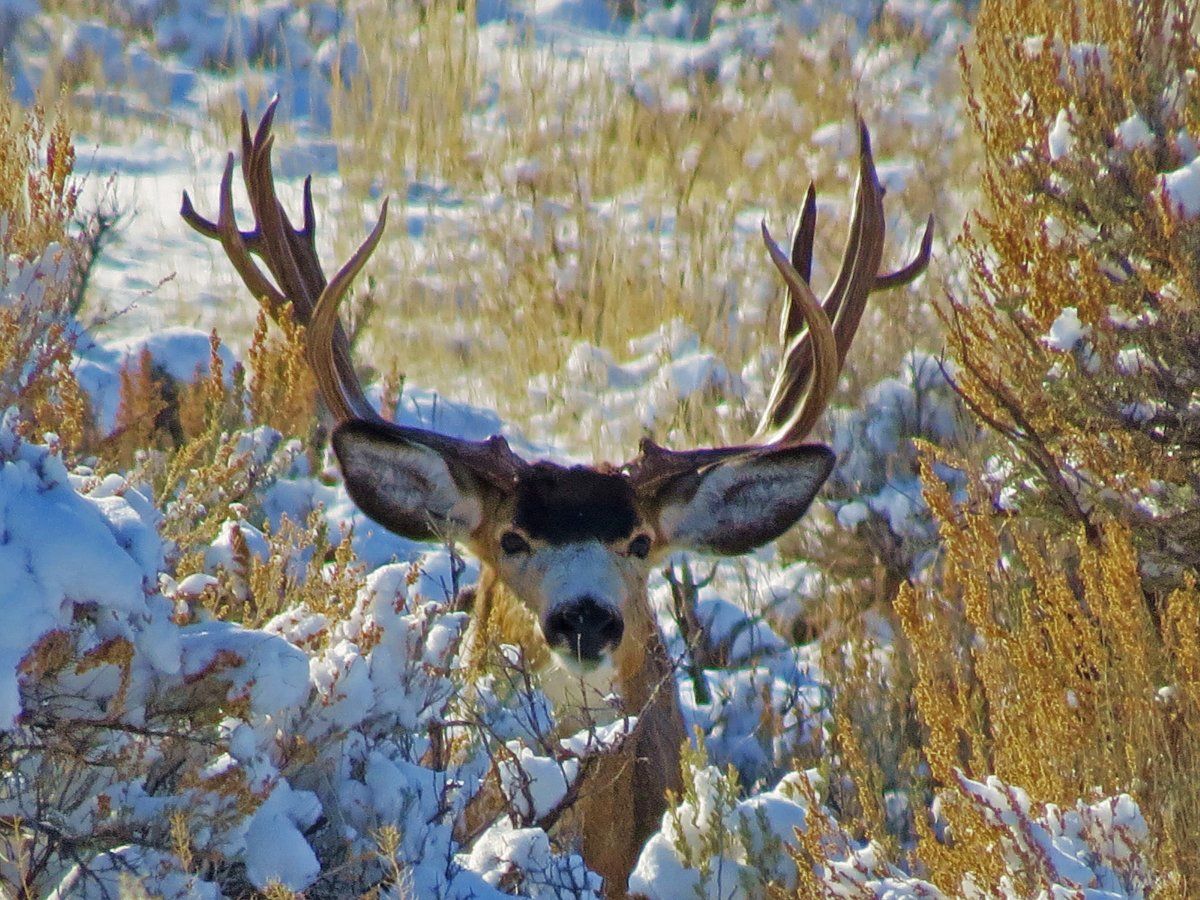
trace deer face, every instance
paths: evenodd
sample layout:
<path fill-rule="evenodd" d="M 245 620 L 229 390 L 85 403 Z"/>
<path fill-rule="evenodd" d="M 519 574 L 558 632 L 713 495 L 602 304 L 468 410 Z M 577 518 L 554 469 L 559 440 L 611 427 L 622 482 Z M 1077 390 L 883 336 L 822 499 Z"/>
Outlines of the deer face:
<path fill-rule="evenodd" d="M 548 644 L 568 663 L 587 669 L 602 664 L 619 645 L 624 635 L 627 604 L 645 582 L 655 536 L 647 528 L 629 479 L 617 473 L 607 473 L 584 467 L 567 468 L 542 461 L 529 467 L 519 478 L 502 514 L 472 543 L 477 553 L 489 562 L 506 586 L 536 615 Z"/>
<path fill-rule="evenodd" d="M 306 355 L 328 409 L 339 422 L 332 439 L 351 497 L 368 516 L 396 533 L 415 539 L 457 540 L 466 544 L 538 617 L 549 644 L 562 655 L 589 667 L 622 645 L 630 603 L 645 602 L 646 579 L 652 559 L 672 547 L 727 555 L 745 552 L 779 536 L 803 514 L 832 467 L 833 455 L 826 446 L 801 444 L 829 399 L 870 292 L 910 282 L 926 268 L 932 240 L 932 217 L 915 260 L 892 274 L 879 273 L 884 237 L 883 190 L 877 178 L 865 125 L 860 121 L 859 179 L 848 241 L 836 280 L 822 303 L 808 286 L 816 222 L 816 196 L 810 187 L 787 255 L 762 225 L 765 248 L 788 287 L 782 318 L 782 356 L 760 424 L 750 445 L 673 452 L 644 440 L 638 457 L 619 468 L 572 468 L 520 460 L 500 436 L 472 442 L 433 431 L 389 424 L 372 408 L 351 366 L 349 343 L 336 315 L 339 302 L 380 241 L 386 221 L 386 200 L 373 232 L 331 279 L 326 280 L 316 255 L 315 222 L 310 183 L 306 181 L 303 226 L 294 229 L 275 195 L 270 160 L 274 100 L 252 136 L 247 115 L 242 116 L 242 168 L 256 225 L 240 232 L 232 215 L 233 154 L 227 159 L 216 222 L 199 217 L 185 192 L 181 214 L 200 233 L 220 241 L 248 288 L 275 314 L 288 307 L 306 329 Z M 258 268 L 251 255 L 263 258 L 277 285 Z"/>
<path fill-rule="evenodd" d="M 631 782 L 635 827 L 632 856 L 608 857 L 612 817 L 591 818 L 595 838 L 587 861 L 622 891 L 642 840 L 660 822 L 665 789 L 680 790 L 679 749 L 685 731 L 663 647 L 645 592 L 650 565 L 672 548 L 728 555 L 745 552 L 779 536 L 802 515 L 833 466 L 833 454 L 824 446 L 802 444 L 830 398 L 871 292 L 911 282 L 929 262 L 933 236 L 931 216 L 917 254 L 909 264 L 889 274 L 880 270 L 885 230 L 883 191 L 875 171 L 868 132 L 861 119 L 858 176 L 849 235 L 837 276 L 822 302 L 809 287 L 817 213 L 816 194 L 810 186 L 787 255 L 762 227 L 765 249 L 788 287 L 781 316 L 779 365 L 757 428 L 748 445 L 670 451 L 645 439 L 636 457 L 621 467 L 571 468 L 519 459 L 500 436 L 478 441 L 386 422 L 369 402 L 352 365 L 349 340 L 338 320 L 338 305 L 378 245 L 386 225 L 387 201 L 370 235 L 328 280 L 317 256 L 316 221 L 310 181 L 305 181 L 302 224 L 296 228 L 276 196 L 270 156 L 276 97 L 252 134 L 248 117 L 242 113 L 242 172 L 255 223 L 242 231 L 233 216 L 234 154 L 227 156 L 215 221 L 199 216 L 185 192 L 180 214 L 197 232 L 220 243 L 250 292 L 278 322 L 283 315 L 305 326 L 306 357 L 335 428 L 332 437 L 351 497 L 368 516 L 398 534 L 420 540 L 457 540 L 468 546 L 494 578 L 535 612 L 550 645 L 569 663 L 592 669 L 616 654 L 623 695 L 646 721 Z"/>
<path fill-rule="evenodd" d="M 536 616 L 548 645 L 570 666 L 587 671 L 605 664 L 622 643 L 631 603 L 646 603 L 646 584 L 651 565 L 672 548 L 730 554 L 744 553 L 778 536 L 803 514 L 832 467 L 832 453 L 821 445 L 802 445 L 776 451 L 758 448 L 692 467 L 648 486 L 622 470 L 562 466 L 548 462 L 525 464 L 501 484 L 458 458 L 421 445 L 394 428 L 366 422 L 348 422 L 337 428 L 332 439 L 352 498 L 371 517 L 394 532 L 416 539 L 453 539 L 463 541 Z"/>

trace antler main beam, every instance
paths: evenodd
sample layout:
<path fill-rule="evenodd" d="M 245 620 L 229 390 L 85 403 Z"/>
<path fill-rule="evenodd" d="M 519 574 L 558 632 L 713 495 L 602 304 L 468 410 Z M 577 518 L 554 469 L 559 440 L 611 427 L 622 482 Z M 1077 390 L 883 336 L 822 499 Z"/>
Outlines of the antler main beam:
<path fill-rule="evenodd" d="M 782 355 L 768 400 L 750 445 L 679 451 L 670 451 L 644 439 L 638 456 L 623 467 L 640 486 L 662 484 L 679 475 L 733 456 L 798 445 L 808 435 L 831 397 L 871 292 L 908 284 L 925 271 L 931 255 L 933 219 L 929 217 L 918 252 L 908 264 L 891 273 L 879 273 L 885 234 L 883 189 L 877 177 L 869 134 L 863 121 L 859 118 L 859 173 L 850 228 L 838 273 L 823 302 L 818 302 L 809 285 L 816 226 L 816 192 L 810 184 L 792 237 L 790 257 L 784 254 L 763 223 L 762 234 L 769 255 L 788 287 L 781 320 Z"/>
<path fill-rule="evenodd" d="M 199 215 L 186 191 L 182 198 L 181 217 L 200 234 L 219 242 L 247 288 L 278 322 L 289 307 L 294 320 L 306 328 L 305 354 L 325 404 L 338 422 L 365 421 L 390 437 L 426 447 L 458 461 L 466 472 L 490 482 L 509 484 L 525 463 L 513 454 L 504 439 L 498 436 L 485 441 L 467 441 L 429 430 L 399 426 L 385 420 L 371 406 L 353 368 L 347 336 L 338 318 L 338 309 L 351 284 L 376 249 L 386 226 L 387 200 L 381 206 L 380 217 L 368 236 L 332 279 L 326 279 L 316 251 L 316 227 L 310 177 L 305 179 L 303 194 L 303 225 L 295 229 L 276 194 L 271 159 L 274 138 L 271 130 L 279 98 L 273 98 L 252 136 L 246 112 L 242 112 L 242 174 L 255 223 L 253 230 L 241 231 L 236 224 L 232 194 L 234 155 L 229 153 L 221 181 L 216 222 Z M 262 260 L 271 277 L 263 273 L 253 257 Z"/>
<path fill-rule="evenodd" d="M 241 113 L 242 173 L 256 226 L 247 232 L 237 228 L 232 197 L 234 155 L 229 153 L 220 186 L 217 221 L 211 221 L 197 214 L 186 190 L 183 195 L 181 217 L 199 233 L 219 242 L 247 288 L 262 302 L 275 321 L 286 315 L 290 303 L 292 316 L 307 328 L 321 321 L 316 318 L 318 308 L 325 307 L 324 319 L 333 318 L 318 341 L 310 332 L 305 351 L 324 400 L 336 420 L 355 418 L 383 421 L 368 402 L 352 367 L 347 336 L 335 313 L 352 280 L 376 248 L 386 225 L 387 201 L 383 203 L 379 219 L 366 240 L 330 283 L 326 280 L 316 250 L 311 177 L 305 179 L 303 194 L 303 226 L 295 229 L 277 196 L 270 157 L 274 141 L 271 131 L 279 97 L 275 97 L 268 106 L 252 138 L 246 113 Z M 262 259 L 274 281 L 266 277 L 252 257 Z"/>
<path fill-rule="evenodd" d="M 891 273 L 878 274 L 885 233 L 883 206 L 884 191 L 876 174 L 869 133 L 859 118 L 859 174 L 849 231 L 838 273 L 821 306 L 833 327 L 837 348 L 837 371 L 841 370 L 858 327 L 870 293 L 908 284 L 925 271 L 931 255 L 934 218 L 928 218 L 919 249 L 910 263 Z M 817 390 L 817 379 L 813 378 L 814 352 L 814 333 L 802 309 L 798 309 L 797 289 L 773 252 L 772 257 L 788 285 L 781 321 L 781 343 L 785 351 L 767 404 L 755 433 L 755 441 L 772 444 L 802 439 L 812 428 L 828 400 L 828 395 Z M 807 284 L 811 276 L 812 253 L 816 229 L 816 190 L 811 184 L 793 234 L 790 267 Z"/>

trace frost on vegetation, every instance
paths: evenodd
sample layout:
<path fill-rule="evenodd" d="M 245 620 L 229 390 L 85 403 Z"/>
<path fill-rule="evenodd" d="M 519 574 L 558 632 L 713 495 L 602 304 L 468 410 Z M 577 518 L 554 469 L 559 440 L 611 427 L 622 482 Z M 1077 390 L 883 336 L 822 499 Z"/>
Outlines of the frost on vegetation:
<path fill-rule="evenodd" d="M 1049 803 L 1040 815 L 1036 814 L 1026 792 L 991 775 L 981 782 L 973 780 L 958 772 L 957 778 L 962 797 L 984 816 L 985 821 L 999 833 L 1008 870 L 1043 886 L 1047 896 L 1067 896 L 1124 897 L 1139 898 L 1145 896 L 1153 883 L 1148 855 L 1150 830 L 1135 801 L 1126 793 L 1089 803 L 1079 799 L 1073 808 L 1064 809 Z M 1001 896 L 1017 898 L 1016 878 L 1008 878 L 1001 887 Z M 968 896 L 982 895 L 962 885 Z"/>
<path fill-rule="evenodd" d="M 899 375 L 882 381 L 867 391 L 858 409 L 836 409 L 831 417 L 833 446 L 839 460 L 826 488 L 826 496 L 841 526 L 853 530 L 870 542 L 878 557 L 903 578 L 917 575 L 933 561 L 937 545 L 937 529 L 922 496 L 915 441 L 920 440 L 942 447 L 960 447 L 972 439 L 974 433 L 944 369 L 945 363 L 928 354 L 914 351 L 904 357 Z M 938 463 L 933 470 L 957 492 L 963 487 L 963 475 Z"/>
<path fill-rule="evenodd" d="M 295 891 L 317 884 L 358 892 L 379 881 L 386 865 L 400 864 L 420 895 L 489 896 L 495 893 L 454 843 L 452 825 L 480 779 L 480 761 L 470 752 L 454 772 L 428 764 L 436 724 L 458 691 L 450 676 L 466 619 L 418 595 L 419 577 L 410 565 L 385 566 L 373 572 L 347 616 L 337 622 L 296 609 L 258 631 L 190 612 L 159 591 L 166 549 L 157 533 L 159 514 L 139 491 L 116 475 L 103 480 L 71 474 L 50 450 L 17 438 L 8 420 L 0 431 L 0 595 L 6 625 L 0 632 L 0 749 L 4 754 L 0 816 L 32 823 L 54 821 L 51 832 L 31 831 L 50 850 L 35 877 L 38 891 L 87 897 L 126 870 L 154 895 L 201 896 L 264 888 L 276 881 Z M 183 817 L 190 855 L 211 860 L 202 879 L 192 871 L 168 833 L 172 817 Z M 537 871 L 584 878 L 578 860 L 562 862 L 544 846 L 536 858 Z M 376 833 L 388 825 L 400 834 L 387 862 L 380 859 Z M 329 632 L 320 646 L 291 641 L 316 630 Z"/>
<path fill-rule="evenodd" d="M 1200 214 L 1200 159 L 1195 159 L 1180 168 L 1162 175 L 1159 180 L 1159 187 L 1163 201 L 1169 211 L 1178 218 L 1191 219 Z"/>

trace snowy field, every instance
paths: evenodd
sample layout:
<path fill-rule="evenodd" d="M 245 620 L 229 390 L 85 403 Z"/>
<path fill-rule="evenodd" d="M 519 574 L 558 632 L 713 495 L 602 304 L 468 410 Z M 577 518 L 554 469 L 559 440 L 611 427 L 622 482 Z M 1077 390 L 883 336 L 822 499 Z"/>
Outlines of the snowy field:
<path fill-rule="evenodd" d="M 80 214 L 112 217 L 73 319 L 73 370 L 92 407 L 97 446 L 118 447 L 127 419 L 128 370 L 146 360 L 175 382 L 230 386 L 251 351 L 258 312 L 217 245 L 186 228 L 178 213 L 183 191 L 208 215 L 242 107 L 254 119 L 280 95 L 275 165 L 285 203 L 299 202 L 301 179 L 313 174 L 322 259 L 344 258 L 391 197 L 391 228 L 369 271 L 372 309 L 355 350 L 373 401 L 399 421 L 477 440 L 500 432 L 528 458 L 626 458 L 644 434 L 674 445 L 735 436 L 766 399 L 779 290 L 757 235 L 763 216 L 783 235 L 810 176 L 821 190 L 816 282 L 827 285 L 844 232 L 855 152 L 852 103 L 874 131 L 888 204 L 886 266 L 910 256 L 928 212 L 937 220 L 933 267 L 918 286 L 878 300 L 822 432 L 840 459 L 804 533 L 737 560 L 674 559 L 700 580 L 685 620 L 665 574 L 653 573 L 650 592 L 668 642 L 692 747 L 684 768 L 688 788 L 646 846 L 629 886 L 655 898 L 800 896 L 935 897 L 943 892 L 863 835 L 836 802 L 848 778 L 832 751 L 829 661 L 839 653 L 832 597 L 856 563 L 832 571 L 820 543 L 899 579 L 926 577 L 938 556 L 938 532 L 922 497 L 913 438 L 956 449 L 978 437 L 949 384 L 931 299 L 966 282 L 948 261 L 976 189 L 955 54 L 970 35 L 970 8 L 933 0 L 640 3 L 632 18 L 601 0 L 477 0 L 458 13 L 430 4 L 405 45 L 418 62 L 421 29 L 446 29 L 445 53 L 463 51 L 474 92 L 464 103 L 462 147 L 435 161 L 421 156 L 439 117 L 408 94 L 417 69 L 386 71 L 373 41 L 416 5 L 195 0 L 0 3 L 0 38 L 12 94 L 26 106 L 60 87 L 71 111 Z M 217 896 L 593 897 L 604 889 L 571 844 L 538 826 L 567 796 L 581 761 L 620 733 L 563 734 L 539 685 L 471 671 L 459 654 L 468 619 L 453 603 L 479 574 L 472 558 L 384 533 L 351 504 L 331 455 L 309 452 L 308 439 L 244 417 L 177 472 L 141 447 L 119 464 L 100 453 L 64 463 L 54 435 L 23 431 L 13 410 L 0 425 L 0 740 L 0 892 L 24 897 Z M 1148 882 L 1143 816 L 1130 796 L 1092 797 L 1070 809 L 1036 807 L 1018 786 L 962 775 L 961 792 L 1014 835 L 1013 860 L 1040 859 L 1046 897 L 1137 897 Z M 721 108 L 733 132 L 716 140 L 738 163 L 723 194 L 699 136 L 680 140 L 679 180 L 699 172 L 697 195 L 655 202 L 623 171 L 562 189 L 575 141 L 593 153 L 595 110 L 609 103 L 605 127 L 683 129 L 700 94 Z M 600 325 L 562 326 L 545 311 L 503 313 L 503 296 L 580 291 L 615 257 L 633 294 L 637 270 L 670 272 L 683 287 Z M 71 278 L 60 247 L 9 262 L 0 304 L 27 308 Z M 497 770 L 507 811 L 483 828 L 464 828 L 469 806 Z M 889 671 L 893 621 L 867 608 L 859 622 L 873 637 L 872 671 Z M 910 841 L 914 798 L 882 784 L 892 833 Z M 796 835 L 820 820 L 826 836 L 821 867 Z M 1070 351 L 1083 332 L 1060 320 L 1052 336 Z M 735 133 L 761 114 L 774 130 L 760 138 Z M 781 85 L 784 57 L 812 83 Z M 412 107 L 413 132 L 379 134 Z M 954 497 L 963 490 L 958 471 L 935 469 Z M 576 170 L 603 173 L 603 145 Z M 587 237 L 603 236 L 610 255 L 588 253 Z M 692 224 L 707 211 L 719 234 Z"/>

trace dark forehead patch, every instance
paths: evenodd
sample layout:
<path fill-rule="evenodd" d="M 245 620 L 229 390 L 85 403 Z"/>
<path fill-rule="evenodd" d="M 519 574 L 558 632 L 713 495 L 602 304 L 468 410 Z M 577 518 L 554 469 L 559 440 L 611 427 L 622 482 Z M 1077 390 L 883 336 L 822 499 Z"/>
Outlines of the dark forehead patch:
<path fill-rule="evenodd" d="M 533 538 L 557 545 L 592 539 L 609 542 L 630 536 L 638 522 L 632 487 L 626 478 L 616 473 L 604 473 L 582 466 L 567 468 L 548 462 L 538 462 L 519 481 L 517 486 L 515 525 Z"/>

